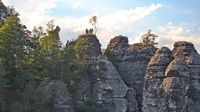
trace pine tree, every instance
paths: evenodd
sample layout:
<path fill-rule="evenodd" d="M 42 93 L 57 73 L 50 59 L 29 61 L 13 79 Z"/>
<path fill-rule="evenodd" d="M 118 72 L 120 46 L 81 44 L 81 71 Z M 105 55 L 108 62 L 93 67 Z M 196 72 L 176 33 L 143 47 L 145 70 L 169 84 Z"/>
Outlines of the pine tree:
<path fill-rule="evenodd" d="M 50 72 L 47 74 L 49 74 L 49 78 L 52 79 L 58 79 L 60 74 L 60 64 L 62 56 L 61 55 L 61 44 L 59 34 L 60 30 L 59 26 L 55 26 L 53 22 L 54 21 L 50 21 L 47 25 L 48 26 L 47 31 L 47 35 L 42 38 L 41 39 L 40 41 L 41 49 L 45 58 L 46 62 L 48 65 L 47 69 L 49 69 L 46 71 Z"/>

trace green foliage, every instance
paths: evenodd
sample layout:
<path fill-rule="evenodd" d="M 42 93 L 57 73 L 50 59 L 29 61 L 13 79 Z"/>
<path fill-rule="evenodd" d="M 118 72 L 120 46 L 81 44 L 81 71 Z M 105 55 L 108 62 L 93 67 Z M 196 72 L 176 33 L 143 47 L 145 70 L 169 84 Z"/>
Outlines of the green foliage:
<path fill-rule="evenodd" d="M 155 48 L 155 46 L 151 44 L 146 44 L 140 43 L 136 43 L 132 45 L 132 49 L 133 48 L 138 51 L 141 51 L 142 49 L 150 47 Z"/>
<path fill-rule="evenodd" d="M 0 20 L 4 18 L 6 16 L 7 12 L 7 8 L 2 2 L 1 0 L 0 2 Z"/>
<path fill-rule="evenodd" d="M 10 86 L 17 87 L 17 88 L 21 86 L 18 82 L 19 80 L 23 80 L 23 75 L 22 75 L 24 70 L 27 53 L 29 51 L 28 48 L 28 41 L 29 41 L 28 37 L 29 33 L 28 30 L 26 30 L 25 26 L 21 25 L 19 18 L 15 16 L 11 16 L 11 17 L 6 18 L 3 25 L 0 28 L 0 58 L 5 70 L 6 70 L 6 76 L 4 77 L 8 78 L 8 82 Z"/>
<path fill-rule="evenodd" d="M 17 13 L 13 7 L 5 7 L 0 0 L 0 88 L 0 112 L 51 112 L 51 102 L 48 96 L 47 86 L 49 81 L 54 80 L 63 80 L 67 82 L 69 86 L 69 89 L 72 94 L 74 101 L 80 97 L 80 93 L 78 91 L 78 84 L 85 74 L 85 63 L 83 58 L 87 52 L 87 44 L 84 37 L 80 37 L 75 41 L 71 42 L 68 47 L 63 50 L 61 48 L 60 35 L 59 37 L 60 28 L 53 23 L 53 21 L 48 22 L 46 31 L 41 27 L 34 27 L 32 32 L 28 31 L 26 27 L 21 23 Z M 93 112 L 94 104 L 92 98 L 86 101 L 86 105 L 81 109 L 85 112 Z M 93 17 L 93 24 L 95 25 L 97 21 Z"/>
<path fill-rule="evenodd" d="M 159 36 L 150 32 L 152 31 L 150 30 L 149 29 L 148 33 L 147 33 L 143 35 L 142 34 L 141 41 L 142 45 L 143 43 L 143 47 L 150 46 L 148 45 L 153 45 L 154 46 L 158 44 L 158 43 L 155 42 L 155 38 Z"/>
<path fill-rule="evenodd" d="M 7 80 L 5 77 L 6 76 L 6 72 L 3 67 L 1 63 L 0 64 L 0 85 L 1 89 L 0 87 L 0 93 L 3 92 L 4 89 L 6 88 Z"/>
<path fill-rule="evenodd" d="M 25 26 L 20 23 L 20 19 L 18 17 L 18 13 L 12 8 L 5 7 L 5 13 L 3 17 L 1 12 L 0 38 L 0 99 L 0 111 L 3 112 L 49 112 L 51 108 L 50 107 L 50 102 L 47 96 L 46 84 L 48 84 L 48 80 L 53 79 L 58 79 L 60 76 L 60 72 L 61 64 L 60 66 L 62 56 L 61 51 L 61 45 L 59 35 L 60 27 L 51 27 L 55 25 L 51 22 L 48 24 L 49 26 L 46 33 L 43 31 L 42 27 L 34 28 L 33 34 L 31 36 L 30 31 L 27 30 Z"/>
<path fill-rule="evenodd" d="M 6 7 L 1 0 L 0 1 L 0 26 L 3 25 L 4 19 L 6 19 L 8 17 L 12 16 L 16 16 L 16 18 L 19 14 L 15 11 L 14 7 Z"/>
<path fill-rule="evenodd" d="M 69 86 L 69 90 L 72 95 L 72 97 L 75 104 L 76 102 L 76 101 L 80 100 L 81 95 L 79 90 L 80 86 L 79 82 L 82 80 L 86 73 L 86 67 L 85 62 L 83 58 L 86 56 L 87 52 L 88 45 L 87 44 L 86 39 L 87 41 L 87 36 L 83 35 L 81 35 L 75 42 L 74 44 L 68 44 L 64 51 L 64 64 L 65 70 L 64 75 L 65 79 Z M 86 104 L 75 106 L 75 108 L 76 112 L 94 112 L 95 110 L 95 101 L 93 97 L 88 97 L 85 103 Z"/>
<path fill-rule="evenodd" d="M 79 50 L 80 46 L 77 45 L 78 40 L 75 45 L 71 46 L 67 46 L 69 47 L 65 48 L 64 53 L 64 57 L 63 61 L 64 59 L 65 72 L 64 70 L 65 74 L 65 78 L 67 82 L 70 86 L 72 86 L 79 82 L 82 76 L 84 76 L 85 72 L 85 63 L 82 57 L 84 53 L 83 47 L 82 51 L 80 48 Z"/>
<path fill-rule="evenodd" d="M 32 82 L 27 83 L 24 89 L 21 93 L 20 96 L 21 94 L 22 100 L 23 100 L 21 105 L 23 108 L 24 109 L 23 112 L 49 112 L 51 108 L 50 105 L 51 107 L 50 103 L 50 99 L 49 99 L 46 86 L 47 82 L 43 82 L 43 83 L 38 85 L 36 82 L 32 81 Z"/>

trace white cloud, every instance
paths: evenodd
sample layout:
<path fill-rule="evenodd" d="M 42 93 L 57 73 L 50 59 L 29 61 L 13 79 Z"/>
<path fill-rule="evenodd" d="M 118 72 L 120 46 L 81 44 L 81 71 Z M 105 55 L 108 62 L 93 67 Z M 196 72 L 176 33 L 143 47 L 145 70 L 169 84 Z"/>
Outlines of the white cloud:
<path fill-rule="evenodd" d="M 33 28 L 33 26 L 44 24 L 45 24 L 47 20 L 51 20 L 49 19 L 51 18 L 46 15 L 46 11 L 54 7 L 55 7 L 55 0 L 40 0 L 39 2 L 35 0 L 3 0 L 4 3 L 4 1 L 9 5 L 14 5 L 14 6 L 16 9 L 20 14 L 21 21 L 31 29 Z"/>
<path fill-rule="evenodd" d="M 100 38 L 109 40 L 111 38 L 115 35 L 124 34 L 122 33 L 127 33 L 127 31 L 132 29 L 132 28 L 136 22 L 140 21 L 146 17 L 151 14 L 159 8 L 163 6 L 160 4 L 153 4 L 147 7 L 138 7 L 134 9 L 124 10 L 117 12 L 113 14 L 103 16 L 100 18 L 99 19 L 99 27 L 100 31 L 99 33 L 103 35 L 101 36 L 100 37 Z M 109 35 L 106 35 L 107 34 Z"/>
<path fill-rule="evenodd" d="M 170 20 L 167 25 L 172 25 L 172 22 Z"/>
<path fill-rule="evenodd" d="M 134 9 L 127 10 L 123 10 L 110 15 L 107 15 L 101 18 L 100 22 L 103 22 L 99 24 L 103 25 L 102 24 L 106 25 L 108 26 L 106 27 L 111 26 L 115 28 L 119 28 L 119 27 L 121 28 L 125 25 L 130 25 L 130 23 L 133 23 L 144 18 L 145 17 L 149 15 L 162 6 L 161 4 L 153 4 L 147 7 L 138 7 Z M 123 26 L 122 25 L 123 23 Z"/>
<path fill-rule="evenodd" d="M 162 32 L 166 31 L 165 30 L 165 28 L 161 27 L 159 27 L 159 31 Z"/>
<path fill-rule="evenodd" d="M 127 10 L 122 10 L 112 13 L 104 15 L 98 15 L 100 13 L 94 11 L 90 14 L 92 15 L 86 15 L 82 17 L 77 17 L 67 16 L 63 17 L 59 16 L 51 16 L 46 13 L 49 10 L 55 7 L 59 7 L 57 3 L 59 1 L 59 3 L 71 5 L 72 8 L 79 8 L 80 10 L 80 5 L 83 3 L 79 0 L 75 2 L 69 1 L 49 0 L 42 0 L 39 2 L 35 0 L 3 0 L 5 1 L 10 5 L 14 5 L 18 12 L 19 11 L 22 22 L 31 30 L 34 26 L 45 25 L 49 20 L 54 19 L 55 23 L 61 27 L 61 38 L 63 42 L 67 42 L 65 41 L 73 37 L 77 37 L 80 33 L 83 33 L 85 28 L 90 28 L 91 26 L 88 21 L 91 16 L 95 14 L 97 14 L 98 17 L 98 21 L 97 25 L 98 29 L 97 35 L 101 42 L 104 43 L 108 42 L 111 38 L 115 36 L 120 34 L 124 34 L 126 35 L 128 29 L 131 30 L 134 26 L 134 24 L 143 19 L 154 12 L 159 8 L 163 6 L 160 4 L 153 4 L 149 6 L 143 7 L 138 7 Z M 96 8 L 94 7 L 89 7 L 92 8 Z M 90 11 L 92 10 L 91 8 Z"/>
<path fill-rule="evenodd" d="M 82 2 L 83 1 L 76 1 L 72 6 L 73 8 L 77 8 L 81 6 Z"/>
<path fill-rule="evenodd" d="M 159 29 L 160 32 L 158 33 L 159 35 L 159 39 L 158 37 L 159 43 L 161 46 L 165 46 L 171 48 L 171 49 L 173 48 L 173 44 L 178 41 L 185 41 L 192 42 L 195 46 L 198 51 L 200 51 L 200 35 L 190 34 L 190 36 L 186 35 L 187 31 L 191 29 L 189 29 L 179 25 L 173 25 L 171 21 L 171 24 L 168 23 L 166 26 L 162 26 L 163 30 L 163 31 L 160 31 L 160 28 Z"/>

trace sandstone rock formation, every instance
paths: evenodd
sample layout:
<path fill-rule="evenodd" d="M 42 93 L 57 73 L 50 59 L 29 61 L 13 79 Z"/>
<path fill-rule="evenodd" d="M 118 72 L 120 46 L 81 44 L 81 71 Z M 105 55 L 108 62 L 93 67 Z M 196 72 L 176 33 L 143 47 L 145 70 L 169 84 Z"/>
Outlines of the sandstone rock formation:
<path fill-rule="evenodd" d="M 174 44 L 174 48 L 171 53 L 170 49 L 164 48 L 158 49 L 156 53 L 152 58 L 148 65 L 147 70 L 145 77 L 145 81 L 143 97 L 143 112 L 196 112 L 200 111 L 199 106 L 200 106 L 199 99 L 200 95 L 199 91 L 200 89 L 199 82 L 198 82 L 200 75 L 199 65 L 200 57 L 196 50 L 195 49 L 193 44 L 188 42 L 183 41 L 179 41 Z M 163 51 L 168 51 L 166 52 Z"/>
<path fill-rule="evenodd" d="M 199 83 L 200 77 L 200 56 L 197 52 L 192 43 L 183 41 L 179 41 L 174 44 L 174 49 L 172 51 L 175 58 L 180 58 L 184 60 L 188 67 L 189 76 L 190 81 L 189 83 L 189 87 L 187 91 L 186 95 L 188 98 L 186 107 L 186 111 L 189 112 L 199 112 L 200 110 L 200 81 Z"/>
<path fill-rule="evenodd" d="M 175 59 L 170 63 L 166 69 L 165 73 L 165 77 L 160 88 L 163 90 L 165 97 L 164 95 L 166 105 L 164 106 L 167 107 L 166 111 L 169 112 L 186 112 L 186 104 L 187 100 L 186 93 L 188 89 L 189 74 L 187 65 L 186 65 L 184 61 L 180 59 Z"/>
<path fill-rule="evenodd" d="M 84 35 L 80 35 L 76 41 L 75 44 L 75 48 L 76 46 L 77 50 L 81 50 L 83 53 L 83 58 L 85 59 L 89 59 L 93 57 L 97 57 L 102 54 L 101 49 L 101 45 L 99 41 L 96 36 L 97 35 L 91 34 L 86 34 Z"/>
<path fill-rule="evenodd" d="M 76 90 L 79 95 L 78 96 L 75 102 L 76 108 L 82 108 L 86 106 L 88 101 L 89 101 L 94 97 L 95 93 L 93 93 L 94 86 L 96 82 L 95 82 L 97 77 L 97 73 L 96 66 L 98 59 L 98 57 L 102 54 L 101 49 L 101 44 L 100 44 L 98 39 L 97 39 L 96 35 L 90 34 L 86 34 L 84 35 L 80 35 L 76 41 L 75 43 L 75 47 L 79 50 L 80 48 L 82 51 L 82 57 L 80 58 L 83 58 L 85 62 L 86 70 L 85 69 L 86 73 L 81 75 L 83 75 L 83 76 L 79 82 L 78 82 L 77 86 L 77 90 Z"/>
<path fill-rule="evenodd" d="M 68 90 L 67 87 L 67 85 L 61 81 L 51 81 L 48 86 L 48 91 L 50 98 L 50 99 L 52 103 L 52 112 L 75 112 L 74 109 L 73 103 L 72 100 L 71 95 Z"/>
<path fill-rule="evenodd" d="M 102 55 L 100 43 L 95 35 L 87 34 L 86 35 L 82 35 L 77 39 L 75 47 L 79 48 L 83 47 L 83 54 L 82 58 L 86 61 L 86 73 L 77 85 L 78 90 L 77 90 L 80 95 L 79 98 L 75 99 L 75 107 L 79 107 L 88 104 L 88 101 L 92 101 L 88 105 L 92 107 L 94 112 L 200 112 L 200 56 L 195 49 L 193 44 L 188 42 L 182 41 L 176 42 L 172 51 L 168 47 L 163 47 L 158 49 L 153 46 L 142 46 L 142 44 L 134 44 L 132 45 L 128 44 L 128 38 L 124 36 L 117 36 L 111 40 L 105 51 L 105 55 Z M 66 107 L 72 108 L 71 103 L 61 103 L 67 101 L 71 102 L 69 97 L 65 100 L 56 100 L 63 96 L 62 92 L 56 84 L 53 83 L 50 90 L 58 92 L 52 92 L 54 101 L 54 107 L 58 110 L 66 109 L 64 104 L 70 105 Z M 69 96 L 68 93 L 65 94 Z"/>
<path fill-rule="evenodd" d="M 100 56 L 98 62 L 98 66 L 99 76 L 97 79 L 97 98 L 98 112 L 126 112 L 128 107 L 128 99 L 127 101 L 126 96 L 128 89 L 128 88 L 124 82 L 121 78 L 118 72 L 111 62 L 109 61 L 108 61 L 107 57 L 103 56 Z"/>
<path fill-rule="evenodd" d="M 110 57 L 115 65 L 120 74 L 120 75 L 129 88 L 131 88 L 135 90 L 136 92 L 136 97 L 138 104 L 138 108 L 141 112 L 142 102 L 143 86 L 144 76 L 146 72 L 146 68 L 149 61 L 154 54 L 156 49 L 152 46 L 141 49 L 137 49 L 137 46 L 128 44 L 128 38 L 123 36 L 116 36 L 115 38 L 111 39 L 111 40 L 106 50 L 105 54 L 110 55 Z"/>
<path fill-rule="evenodd" d="M 161 85 L 165 76 L 165 70 L 170 62 L 174 59 L 173 58 L 171 50 L 165 47 L 164 47 L 157 50 L 156 53 L 151 59 L 148 65 L 146 74 L 145 75 L 144 89 L 143 96 L 143 112 L 166 112 L 166 107 L 167 109 L 165 102 L 166 102 L 164 98 L 164 94 L 163 94 L 161 89 L 160 88 Z"/>

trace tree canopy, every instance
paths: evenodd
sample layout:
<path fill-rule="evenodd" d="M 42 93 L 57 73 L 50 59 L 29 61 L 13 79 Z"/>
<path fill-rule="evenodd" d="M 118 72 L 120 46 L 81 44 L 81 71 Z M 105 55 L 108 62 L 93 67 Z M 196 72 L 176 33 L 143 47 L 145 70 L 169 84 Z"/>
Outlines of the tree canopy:
<path fill-rule="evenodd" d="M 153 45 L 154 46 L 158 44 L 158 43 L 154 41 L 156 41 L 156 37 L 158 37 L 158 35 L 151 33 L 151 29 L 149 29 L 149 30 L 146 34 L 142 35 L 141 39 L 141 43 L 144 45 Z"/>

